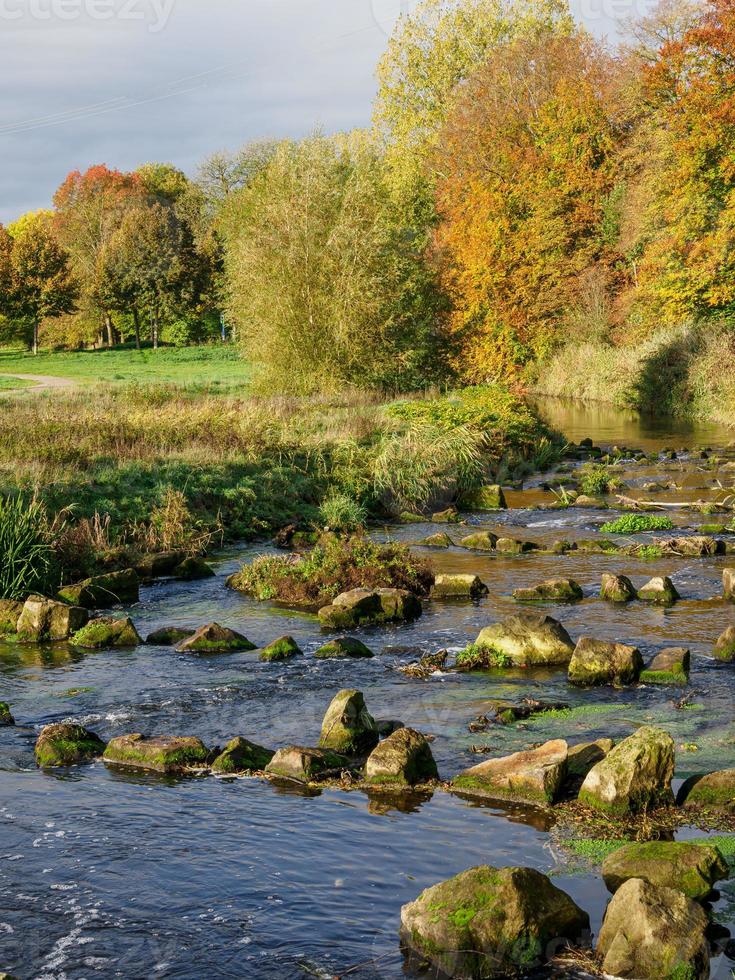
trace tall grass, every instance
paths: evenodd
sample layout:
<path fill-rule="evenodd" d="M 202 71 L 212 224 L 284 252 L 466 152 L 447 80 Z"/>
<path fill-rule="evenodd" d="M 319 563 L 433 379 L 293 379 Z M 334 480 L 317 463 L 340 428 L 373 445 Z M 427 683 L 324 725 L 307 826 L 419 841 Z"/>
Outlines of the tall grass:
<path fill-rule="evenodd" d="M 0 497 L 0 599 L 22 599 L 32 592 L 44 592 L 55 583 L 55 562 L 45 512 L 41 505 L 35 501 L 27 504 L 21 496 Z"/>

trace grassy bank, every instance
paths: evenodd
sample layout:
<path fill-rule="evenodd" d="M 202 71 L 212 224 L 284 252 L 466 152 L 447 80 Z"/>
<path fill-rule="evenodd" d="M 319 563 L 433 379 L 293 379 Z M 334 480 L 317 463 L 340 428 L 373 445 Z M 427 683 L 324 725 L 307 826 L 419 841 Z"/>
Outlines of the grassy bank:
<path fill-rule="evenodd" d="M 572 344 L 560 350 L 545 364 L 539 368 L 534 387 L 539 393 L 609 403 L 619 407 L 648 413 L 704 419 L 735 427 L 735 374 L 730 367 L 735 361 L 735 329 L 724 324 L 715 330 L 710 323 L 707 329 L 694 325 L 660 329 L 638 345 L 617 347 L 600 343 Z"/>
<path fill-rule="evenodd" d="M 91 565 L 104 555 L 109 562 L 123 560 L 125 550 L 152 551 L 173 547 L 205 545 L 210 538 L 232 540 L 262 536 L 289 523 L 326 525 L 334 513 L 357 511 L 373 517 L 387 517 L 405 510 L 427 509 L 454 498 L 460 492 L 547 460 L 554 452 L 547 430 L 523 402 L 499 386 L 468 389 L 447 396 L 415 401 L 382 401 L 362 394 L 339 398 L 241 398 L 209 395 L 169 385 L 135 385 L 36 393 L 32 398 L 4 396 L 0 404 L 0 493 L 36 496 L 63 529 L 66 565 Z"/>

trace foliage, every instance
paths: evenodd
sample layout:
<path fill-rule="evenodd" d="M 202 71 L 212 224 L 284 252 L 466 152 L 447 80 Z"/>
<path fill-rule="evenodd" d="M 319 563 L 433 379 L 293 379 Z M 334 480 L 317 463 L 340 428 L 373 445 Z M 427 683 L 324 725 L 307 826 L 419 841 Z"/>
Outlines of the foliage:
<path fill-rule="evenodd" d="M 427 595 L 433 580 L 433 574 L 427 562 L 414 556 L 406 546 L 396 544 L 378 545 L 366 537 L 358 536 L 347 539 L 328 540 L 304 556 L 262 556 L 236 573 L 232 580 L 232 586 L 260 600 L 275 599 L 295 605 L 310 605 L 327 604 L 338 594 L 358 587 L 370 589 L 389 587 L 407 589 L 419 595 Z"/>
<path fill-rule="evenodd" d="M 663 516 L 657 516 L 646 514 L 631 513 L 622 516 L 614 521 L 603 524 L 600 529 L 601 533 L 630 534 L 648 531 L 667 530 L 673 529 L 674 525 L 670 518 Z"/>
<path fill-rule="evenodd" d="M 365 525 L 368 516 L 366 508 L 347 494 L 334 492 L 321 503 L 319 510 L 321 521 L 325 529 L 341 533 L 354 533 Z"/>
<path fill-rule="evenodd" d="M 10 497 L 0 496 L 0 553 L 2 557 L 0 564 L 0 599 L 25 599 L 28 594 L 35 592 L 43 593 L 57 585 L 55 561 L 45 511 L 38 501 L 27 502 L 19 495 Z"/>
<path fill-rule="evenodd" d="M 583 465 L 579 471 L 579 489 L 582 494 L 594 496 L 614 491 L 618 484 L 618 480 L 605 464 L 588 463 Z"/>

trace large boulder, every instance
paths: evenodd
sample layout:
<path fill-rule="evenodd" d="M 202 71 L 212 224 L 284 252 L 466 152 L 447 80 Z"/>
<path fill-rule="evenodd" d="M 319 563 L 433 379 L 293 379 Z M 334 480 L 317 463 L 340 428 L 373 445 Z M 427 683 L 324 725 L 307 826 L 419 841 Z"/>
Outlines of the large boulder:
<path fill-rule="evenodd" d="M 626 576 L 607 573 L 603 573 L 602 578 L 600 597 L 607 601 L 619 603 L 628 602 L 636 598 L 637 593 L 630 579 Z"/>
<path fill-rule="evenodd" d="M 602 865 L 602 875 L 608 890 L 614 893 L 629 879 L 638 878 L 656 885 L 676 889 L 696 901 L 703 901 L 710 893 L 715 883 L 730 876 L 727 863 L 716 846 L 686 842 L 652 841 L 625 845 L 607 856 Z"/>
<path fill-rule="evenodd" d="M 459 542 L 460 547 L 471 550 L 482 551 L 493 551 L 498 540 L 498 536 L 488 531 L 478 531 L 462 538 Z"/>
<path fill-rule="evenodd" d="M 325 644 L 316 651 L 314 657 L 321 659 L 358 658 L 372 658 L 374 655 L 372 651 L 358 639 L 350 637 L 340 637 L 332 640 Z"/>
<path fill-rule="evenodd" d="M 478 980 L 515 975 L 541 965 L 568 943 L 576 943 L 589 932 L 589 918 L 566 893 L 557 888 L 546 876 L 531 868 L 478 866 L 464 871 L 452 878 L 424 890 L 416 900 L 401 908 L 401 942 L 428 960 L 445 976 Z"/>
<path fill-rule="evenodd" d="M 690 650 L 682 647 L 672 647 L 660 651 L 653 659 L 646 669 L 641 672 L 640 677 L 641 682 L 655 684 L 666 684 L 683 685 L 688 682 L 690 663 Z"/>
<path fill-rule="evenodd" d="M 402 727 L 395 731 L 376 746 L 368 758 L 365 767 L 365 778 L 370 784 L 392 787 L 403 787 L 438 779 L 438 771 L 429 743 L 422 734 L 412 729 Z"/>
<path fill-rule="evenodd" d="M 337 596 L 332 603 L 319 609 L 319 619 L 322 627 L 336 629 L 348 629 L 362 625 L 412 621 L 422 614 L 422 605 L 419 599 L 409 591 L 395 588 L 385 588 L 374 590 L 357 588 Z"/>
<path fill-rule="evenodd" d="M 718 638 L 713 647 L 713 654 L 716 660 L 724 662 L 735 662 L 735 627 L 731 626 L 726 629 Z"/>
<path fill-rule="evenodd" d="M 64 602 L 90 610 L 101 608 L 107 608 L 120 604 L 130 604 L 138 601 L 140 580 L 136 571 L 131 568 L 93 577 L 72 585 L 66 586 L 59 591 L 58 596 Z"/>
<path fill-rule="evenodd" d="M 206 764 L 209 757 L 209 751 L 203 744 L 199 738 L 183 736 L 160 736 L 146 737 L 139 733 L 134 733 L 112 739 L 108 744 L 103 756 L 104 761 L 109 764 L 133 768 L 138 768 L 167 774 L 180 772 L 190 768 L 200 768 Z"/>
<path fill-rule="evenodd" d="M 637 593 L 639 599 L 656 605 L 668 606 L 674 604 L 677 600 L 681 598 L 672 581 L 668 576 L 651 578 Z"/>
<path fill-rule="evenodd" d="M 255 650 L 256 646 L 240 633 L 214 622 L 201 627 L 190 636 L 176 645 L 177 652 L 214 654 Z"/>
<path fill-rule="evenodd" d="M 681 806 L 694 806 L 698 805 L 717 808 L 735 812 L 735 769 L 726 769 L 702 775 L 695 775 L 686 780 L 679 790 L 677 796 L 677 804 Z"/>
<path fill-rule="evenodd" d="M 378 744 L 379 736 L 375 721 L 368 711 L 362 693 L 354 689 L 344 689 L 337 693 L 330 704 L 323 719 L 319 747 L 346 755 L 366 755 Z"/>
<path fill-rule="evenodd" d="M 289 635 L 285 635 L 273 641 L 260 651 L 259 660 L 266 662 L 277 662 L 289 659 L 295 656 L 301 655 L 302 651 L 293 637 Z"/>
<path fill-rule="evenodd" d="M 96 758 L 102 755 L 105 749 L 105 743 L 93 732 L 80 725 L 69 723 L 59 723 L 45 726 L 41 731 L 35 745 L 35 755 L 38 766 L 44 768 L 70 766 Z"/>
<path fill-rule="evenodd" d="M 7 727 L 14 726 L 15 721 L 8 703 L 0 700 L 0 727 Z"/>
<path fill-rule="evenodd" d="M 708 942 L 705 937 L 707 918 L 701 907 L 678 890 L 660 886 L 634 877 L 624 883 L 617 891 L 608 905 L 597 943 L 597 951 L 601 958 L 603 972 L 611 976 L 641 980 L 671 980 L 676 977 L 688 980 L 708 980 L 710 975 Z"/>
<path fill-rule="evenodd" d="M 591 686 L 609 684 L 619 687 L 636 682 L 643 667 L 642 657 L 638 649 L 624 644 L 608 642 L 583 636 L 577 643 L 568 667 L 568 678 L 570 683 L 579 686 Z"/>
<path fill-rule="evenodd" d="M 601 738 L 594 741 L 582 743 L 569 747 L 567 762 L 568 779 L 581 782 L 595 765 L 606 757 L 615 744 L 611 738 Z"/>
<path fill-rule="evenodd" d="M 238 736 L 231 740 L 214 760 L 211 767 L 213 772 L 222 775 L 249 772 L 258 772 L 264 770 L 273 757 L 274 752 L 242 737 Z"/>
<path fill-rule="evenodd" d="M 489 590 L 476 574 L 441 574 L 436 576 L 431 592 L 431 599 L 475 599 L 487 595 Z"/>
<path fill-rule="evenodd" d="M 735 567 L 728 567 L 723 570 L 723 596 L 725 600 L 735 601 Z"/>
<path fill-rule="evenodd" d="M 489 648 L 507 656 L 517 665 L 524 666 L 551 665 L 567 665 L 571 659 L 574 649 L 574 645 L 568 633 L 560 623 L 549 616 L 529 613 L 521 613 L 507 618 L 500 623 L 484 628 L 475 640 L 475 646 Z"/>
<path fill-rule="evenodd" d="M 346 757 L 327 749 L 296 746 L 287 746 L 277 751 L 264 770 L 271 776 L 303 782 L 310 782 L 320 779 L 339 776 L 342 770 L 350 766 L 350 762 Z"/>
<path fill-rule="evenodd" d="M 55 642 L 65 640 L 86 624 L 89 616 L 85 609 L 59 602 L 37 595 L 32 595 L 26 601 L 18 618 L 16 628 L 18 641 L 26 643 Z"/>
<path fill-rule="evenodd" d="M 131 648 L 139 645 L 143 642 L 135 626 L 129 617 L 122 618 L 102 617 L 91 620 L 80 630 L 74 634 L 71 640 L 72 645 L 87 649 L 124 648 Z"/>
<path fill-rule="evenodd" d="M 583 599 L 583 590 L 576 581 L 566 578 L 558 578 L 544 581 L 535 586 L 527 588 L 519 588 L 513 591 L 513 598 L 518 601 L 525 601 L 529 602 L 544 601 L 571 602 Z"/>
<path fill-rule="evenodd" d="M 18 601 L 6 599 L 0 599 L 0 637 L 16 633 L 18 620 L 23 609 L 23 603 Z"/>
<path fill-rule="evenodd" d="M 498 485 L 485 485 L 479 488 L 464 492 L 459 499 L 459 505 L 463 511 L 490 511 L 506 509 L 507 504 L 502 487 Z"/>
<path fill-rule="evenodd" d="M 587 775 L 580 790 L 579 799 L 583 804 L 610 814 L 623 816 L 637 813 L 645 809 L 673 803 L 671 784 L 675 763 L 674 742 L 669 734 L 651 726 L 643 726 L 633 734 L 616 745 L 605 758 L 594 766 Z"/>
<path fill-rule="evenodd" d="M 506 800 L 535 805 L 546 806 L 555 802 L 558 797 L 567 773 L 568 747 L 566 741 L 560 739 L 547 742 L 538 748 L 519 752 L 502 758 L 486 760 L 460 773 L 452 782 L 452 788 L 463 794 L 487 799 Z"/>

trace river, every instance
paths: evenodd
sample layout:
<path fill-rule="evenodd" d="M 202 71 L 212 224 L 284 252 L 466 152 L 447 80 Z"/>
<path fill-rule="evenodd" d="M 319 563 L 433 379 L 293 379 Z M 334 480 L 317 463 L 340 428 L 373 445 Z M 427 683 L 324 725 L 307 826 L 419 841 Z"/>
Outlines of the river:
<path fill-rule="evenodd" d="M 0 966 L 22 978 L 253 978 L 257 980 L 349 976 L 355 980 L 394 980 L 407 974 L 397 941 L 400 907 L 430 885 L 478 863 L 530 865 L 548 874 L 588 912 L 597 930 L 609 895 L 598 874 L 572 867 L 545 814 L 516 807 L 478 806 L 441 792 L 392 806 L 357 792 L 326 790 L 314 796 L 254 779 L 163 778 L 112 771 L 102 764 L 42 773 L 33 764 L 33 743 L 42 725 L 72 718 L 108 738 L 128 732 L 195 734 L 212 746 L 240 734 L 271 747 L 316 743 L 324 710 L 338 688 L 360 687 L 374 717 L 398 719 L 436 737 L 431 747 L 445 779 L 482 758 L 469 750 L 480 741 L 498 756 L 559 735 L 576 742 L 603 735 L 622 738 L 645 720 L 670 730 L 677 744 L 676 784 L 692 773 L 735 766 L 735 667 L 712 662 L 711 643 L 735 618 L 735 607 L 720 602 L 722 567 L 734 558 L 646 560 L 584 554 L 502 557 L 452 549 L 430 553 L 438 570 L 477 572 L 490 588 L 490 597 L 471 604 L 429 603 L 422 618 L 412 625 L 355 631 L 379 656 L 365 661 L 320 661 L 311 656 L 322 640 L 315 618 L 254 602 L 224 588 L 225 576 L 268 546 L 249 546 L 217 557 L 217 578 L 195 583 L 162 582 L 142 590 L 141 601 L 128 611 L 143 635 L 162 625 L 218 622 L 242 631 L 259 646 L 288 631 L 301 643 L 307 655 L 284 664 L 263 664 L 247 653 L 198 658 L 155 647 L 82 654 L 61 646 L 43 649 L 0 646 L 0 699 L 10 702 L 18 725 L 0 731 Z M 623 691 L 571 689 L 563 671 L 510 672 L 502 675 L 437 674 L 426 680 L 411 679 L 395 669 L 425 651 L 465 646 L 483 627 L 518 608 L 509 593 L 555 575 L 576 578 L 586 593 L 583 603 L 547 607 L 572 633 L 637 644 L 646 658 L 665 645 L 691 646 L 693 708 L 677 711 L 671 689 L 640 686 Z M 545 401 L 541 411 L 571 439 L 654 448 L 728 445 L 733 435 L 724 429 L 642 421 L 608 409 L 581 409 Z M 592 510 L 538 511 L 534 506 L 552 500 L 537 476 L 509 496 L 510 510 L 498 515 L 469 515 L 469 524 L 540 542 L 593 536 L 608 515 Z M 530 694 L 593 707 L 565 721 L 542 720 L 472 735 L 467 727 L 489 698 Z M 633 494 L 651 478 L 677 483 L 658 499 L 714 498 L 725 475 L 688 456 L 633 468 L 622 474 Z M 601 572 L 622 571 L 639 584 L 652 575 L 670 574 L 684 599 L 668 611 L 635 602 L 619 609 L 596 599 Z M 407 542 L 437 531 L 430 523 L 376 531 Z M 715 914 L 726 923 L 735 912 L 735 891 L 724 888 Z M 723 953 L 712 960 L 712 978 L 730 978 L 734 963 Z M 692 513 L 674 510 L 675 523 L 691 527 Z"/>

